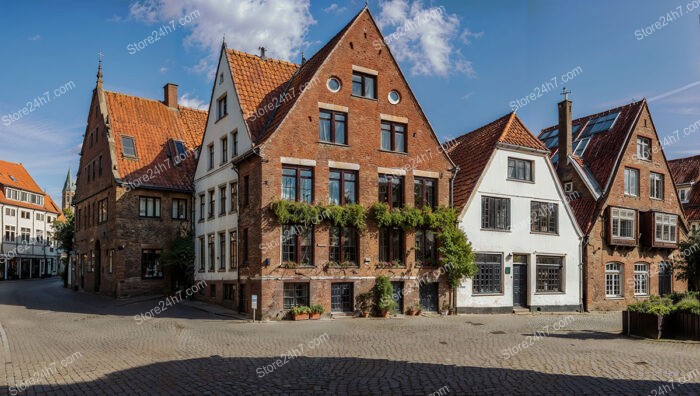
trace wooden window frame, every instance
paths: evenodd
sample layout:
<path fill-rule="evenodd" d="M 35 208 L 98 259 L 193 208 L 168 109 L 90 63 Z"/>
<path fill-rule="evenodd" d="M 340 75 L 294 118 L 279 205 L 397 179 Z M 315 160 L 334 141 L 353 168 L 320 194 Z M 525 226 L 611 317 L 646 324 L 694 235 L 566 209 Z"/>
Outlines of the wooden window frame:
<path fill-rule="evenodd" d="M 350 203 L 359 203 L 359 174 L 356 170 L 335 169 L 331 168 L 333 169 L 329 169 L 329 203 L 333 204 L 332 201 L 330 183 L 332 181 L 339 181 L 339 197 L 337 205 L 343 206 L 343 205 L 347 204 L 344 193 L 345 187 L 345 175 L 350 174 L 356 176 L 354 181 L 355 187 L 354 202 Z M 339 179 L 331 178 L 331 173 L 336 171 L 340 175 Z"/>
<path fill-rule="evenodd" d="M 319 141 L 324 143 L 328 143 L 344 145 L 349 145 L 348 126 L 348 114 L 345 112 L 321 109 L 319 111 Z M 330 115 L 330 140 L 323 140 L 321 136 L 321 129 L 320 125 L 321 119 L 321 114 L 326 114 Z M 345 136 L 345 141 L 341 142 L 337 142 L 336 131 L 336 123 L 338 122 L 335 117 L 339 115 L 342 116 L 346 119 L 342 122 L 344 125 Z"/>

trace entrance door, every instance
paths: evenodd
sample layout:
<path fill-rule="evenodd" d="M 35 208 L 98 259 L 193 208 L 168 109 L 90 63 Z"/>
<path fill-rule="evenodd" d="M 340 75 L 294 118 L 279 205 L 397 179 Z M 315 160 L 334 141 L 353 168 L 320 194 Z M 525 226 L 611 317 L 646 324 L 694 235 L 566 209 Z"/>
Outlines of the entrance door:
<path fill-rule="evenodd" d="M 353 283 L 333 283 L 331 286 L 331 312 L 353 312 Z"/>
<path fill-rule="evenodd" d="M 527 265 L 517 264 L 513 264 L 513 305 L 523 307 L 527 306 L 528 289 L 527 284 Z"/>
<path fill-rule="evenodd" d="M 659 278 L 659 295 L 662 296 L 671 293 L 671 281 L 672 281 L 670 268 L 663 263 L 659 265 L 659 270 L 658 274 Z"/>
<path fill-rule="evenodd" d="M 394 281 L 396 282 L 391 282 L 393 289 L 393 295 L 392 297 L 396 298 L 397 304 L 397 309 L 399 313 L 403 313 L 404 311 L 404 301 L 403 296 L 404 282 Z"/>
<path fill-rule="evenodd" d="M 439 294 L 437 282 L 433 282 L 429 283 L 421 283 L 419 287 L 419 293 L 420 303 L 424 311 L 430 311 L 434 312 L 438 311 L 438 294 Z"/>

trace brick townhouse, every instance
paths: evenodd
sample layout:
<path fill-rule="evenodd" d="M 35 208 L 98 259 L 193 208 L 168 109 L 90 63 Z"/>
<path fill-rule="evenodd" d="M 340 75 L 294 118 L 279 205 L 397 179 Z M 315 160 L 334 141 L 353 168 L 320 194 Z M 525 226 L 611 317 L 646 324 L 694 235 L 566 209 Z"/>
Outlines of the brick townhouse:
<path fill-rule="evenodd" d="M 366 7 L 313 56 L 299 65 L 266 57 L 263 49 L 258 56 L 222 48 L 205 138 L 197 172 L 198 220 L 196 277 L 231 284 L 226 292 L 209 288 L 205 297 L 220 301 L 226 297 L 243 312 L 250 312 L 250 299 L 253 294 L 258 296 L 258 309 L 265 317 L 280 318 L 294 305 L 320 304 L 335 314 L 354 312 L 355 296 L 372 288 L 378 275 L 389 275 L 400 297 L 399 306 L 421 302 L 431 311 L 448 296 L 444 278 L 421 282 L 420 288 L 408 286 L 420 277 L 435 270 L 435 249 L 433 232 L 379 228 L 369 215 L 366 230 L 334 227 L 325 221 L 307 227 L 279 222 L 270 207 L 281 199 L 310 203 L 359 204 L 367 208 L 380 201 L 393 206 L 449 206 L 454 165 L 441 151 L 439 142 L 398 65 L 387 47 L 378 45 L 383 36 Z M 237 243 L 217 243 L 217 237 L 237 233 Z M 222 167 L 227 176 L 209 182 L 207 174 L 216 172 Z M 207 222 L 219 222 L 220 216 L 229 217 L 228 223 L 208 226 Z M 237 208 L 220 207 L 231 204 L 232 195 L 237 195 Z M 397 266 L 388 269 L 385 263 L 393 261 Z M 219 197 L 219 187 L 230 192 Z M 417 166 L 410 160 L 421 157 Z M 227 256 L 224 262 L 210 263 Z M 334 262 L 347 264 L 336 268 Z"/>
<path fill-rule="evenodd" d="M 73 201 L 76 216 L 75 253 L 73 260 L 73 286 L 92 292 L 118 297 L 161 292 L 173 286 L 173 274 L 161 265 L 160 255 L 176 232 L 184 232 L 190 227 L 192 182 L 195 166 L 194 152 L 200 143 L 207 113 L 177 105 L 177 85 L 166 84 L 162 101 L 138 97 L 104 90 L 101 63 L 89 110 Z"/>
<path fill-rule="evenodd" d="M 538 137 L 551 150 L 552 158 L 565 191 L 578 197 L 570 202 L 585 237 L 583 245 L 583 278 L 584 304 L 587 310 L 622 310 L 630 303 L 644 299 L 650 295 L 686 290 L 688 284 L 677 280 L 666 263 L 677 250 L 677 243 L 687 234 L 687 226 L 666 157 L 659 144 L 658 137 L 647 102 L 643 100 L 572 120 L 572 102 L 567 98 L 558 104 L 559 121 L 557 125 L 544 129 Z"/>
<path fill-rule="evenodd" d="M 691 157 L 677 159 L 669 161 L 669 163 L 676 185 L 677 192 L 681 202 L 688 222 L 692 231 L 697 232 L 700 230 L 700 188 L 697 183 L 700 183 L 700 155 Z"/>

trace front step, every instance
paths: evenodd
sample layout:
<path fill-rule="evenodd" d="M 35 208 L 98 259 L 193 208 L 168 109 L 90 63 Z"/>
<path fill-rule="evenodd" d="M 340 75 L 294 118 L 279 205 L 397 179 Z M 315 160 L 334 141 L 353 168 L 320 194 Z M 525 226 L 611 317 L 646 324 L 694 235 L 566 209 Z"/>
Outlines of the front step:
<path fill-rule="evenodd" d="M 513 309 L 513 313 L 517 315 L 520 314 L 518 315 L 530 314 L 531 312 L 528 308 L 520 307 L 514 307 Z"/>

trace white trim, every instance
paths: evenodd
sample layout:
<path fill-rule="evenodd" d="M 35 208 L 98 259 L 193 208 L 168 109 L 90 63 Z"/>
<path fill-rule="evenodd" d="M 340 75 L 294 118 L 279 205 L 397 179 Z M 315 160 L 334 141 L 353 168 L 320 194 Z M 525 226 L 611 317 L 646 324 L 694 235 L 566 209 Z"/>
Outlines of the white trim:
<path fill-rule="evenodd" d="M 288 157 L 280 157 L 280 160 L 282 164 L 298 165 L 307 166 L 311 166 L 315 167 L 316 165 L 316 161 L 314 160 L 296 158 Z"/>
<path fill-rule="evenodd" d="M 438 172 L 431 171 L 415 170 L 414 168 L 413 173 L 414 176 L 423 177 L 434 178 L 438 179 L 440 177 L 440 173 Z"/>
<path fill-rule="evenodd" d="M 378 71 L 364 67 L 352 64 L 352 70 L 355 71 L 370 75 L 378 76 Z"/>
<path fill-rule="evenodd" d="M 361 169 L 359 164 L 343 162 L 329 160 L 328 163 L 329 168 L 341 169 L 352 170 L 357 170 Z"/>
<path fill-rule="evenodd" d="M 409 121 L 407 117 L 389 115 L 380 113 L 380 119 L 385 121 L 396 122 L 406 124 L 408 124 Z"/>
<path fill-rule="evenodd" d="M 347 113 L 349 112 L 349 108 L 348 107 L 331 104 L 322 102 L 318 102 L 318 107 L 321 109 L 343 112 Z"/>
<path fill-rule="evenodd" d="M 396 175 L 405 176 L 406 174 L 406 170 L 401 168 L 393 168 L 377 167 L 377 172 L 383 174 Z"/>
<path fill-rule="evenodd" d="M 591 180 L 590 176 L 586 172 L 579 164 L 578 162 L 569 157 L 567 160 L 571 163 L 579 176 L 581 178 L 591 194 L 596 201 L 602 196 L 602 192 L 599 186 L 595 180 Z"/>

